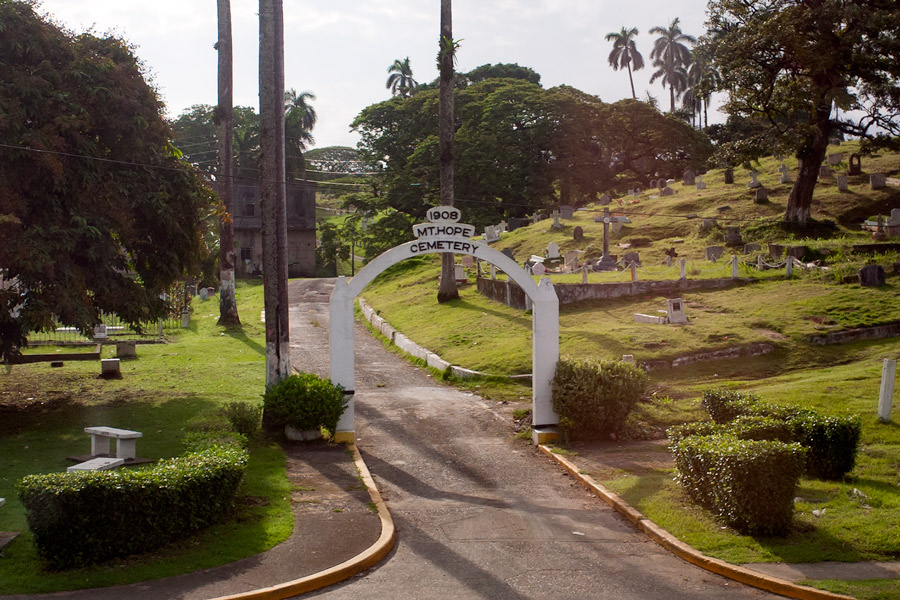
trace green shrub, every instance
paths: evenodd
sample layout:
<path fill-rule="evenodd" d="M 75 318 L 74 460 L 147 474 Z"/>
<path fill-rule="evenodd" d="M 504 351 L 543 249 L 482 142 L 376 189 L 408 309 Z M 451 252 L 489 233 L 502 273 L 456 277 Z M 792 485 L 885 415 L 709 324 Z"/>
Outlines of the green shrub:
<path fill-rule="evenodd" d="M 793 417 L 790 422 L 795 440 L 808 449 L 806 469 L 810 476 L 823 479 L 840 479 L 854 469 L 861 433 L 862 425 L 858 417 L 833 417 L 812 413 Z"/>
<path fill-rule="evenodd" d="M 88 564 L 119 556 L 145 552 L 186 534 L 223 520 L 229 514 L 248 459 L 246 452 L 236 448 L 214 447 L 201 452 L 160 462 L 150 468 L 29 475 L 16 484 L 18 496 L 25 507 L 27 520 L 39 555 L 51 568 L 60 569 Z"/>
<path fill-rule="evenodd" d="M 249 443 L 247 436 L 235 431 L 192 431 L 186 433 L 182 441 L 186 453 L 199 452 L 215 446 L 221 446 L 237 448 L 246 448 Z"/>
<path fill-rule="evenodd" d="M 757 396 L 723 388 L 705 390 L 702 397 L 702 406 L 716 423 L 727 423 L 732 421 L 741 414 L 747 414 L 751 405 L 760 401 Z"/>
<path fill-rule="evenodd" d="M 336 385 L 311 373 L 300 373 L 286 378 L 271 386 L 264 394 L 264 422 L 267 428 L 276 429 L 289 425 L 300 430 L 316 429 L 323 427 L 334 433 L 339 419 L 346 407 L 347 402 L 344 396 L 342 386 Z"/>
<path fill-rule="evenodd" d="M 792 520 L 797 485 L 805 463 L 805 449 L 798 444 L 787 444 L 775 441 L 742 440 L 730 435 L 712 436 L 688 436 L 670 445 L 678 472 L 678 480 L 692 499 L 711 510 L 719 519 L 741 532 L 756 535 L 781 535 L 788 531 Z"/>
<path fill-rule="evenodd" d="M 629 414 L 646 389 L 647 377 L 643 371 L 627 363 L 616 361 L 597 362 L 575 359 L 565 359 L 558 362 L 552 385 L 553 406 L 560 418 L 560 424 L 564 426 L 568 433 L 576 437 L 589 439 L 620 432 Z"/>
<path fill-rule="evenodd" d="M 231 430 L 231 426 L 226 416 L 219 412 L 203 412 L 187 420 L 185 424 L 185 431 L 199 431 L 203 432 L 220 431 L 227 431 Z"/>
<path fill-rule="evenodd" d="M 706 421 L 692 422 L 674 426 L 667 429 L 667 436 L 671 445 L 689 436 L 702 436 L 719 435 L 724 434 L 729 431 L 729 425 Z"/>
<path fill-rule="evenodd" d="M 667 434 L 670 444 L 690 436 L 733 435 L 739 439 L 780 441 L 787 443 L 793 441 L 791 427 L 785 422 L 767 417 L 741 415 L 730 423 L 721 424 L 708 421 L 687 423 L 669 428 Z"/>
<path fill-rule="evenodd" d="M 233 430 L 251 439 L 259 431 L 263 407 L 260 405 L 247 402 L 233 401 L 221 407 L 219 412 L 226 417 L 231 424 Z"/>

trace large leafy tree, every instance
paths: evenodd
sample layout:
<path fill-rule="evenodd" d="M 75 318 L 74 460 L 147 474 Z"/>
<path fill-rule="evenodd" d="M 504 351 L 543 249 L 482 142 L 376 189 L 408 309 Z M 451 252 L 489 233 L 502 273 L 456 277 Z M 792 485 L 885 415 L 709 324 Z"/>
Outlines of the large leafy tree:
<path fill-rule="evenodd" d="M 2 0 L 0 4 L 0 164 L 0 268 L 9 287 L 0 291 L 0 358 L 7 361 L 17 353 L 29 331 L 53 328 L 55 321 L 89 332 L 104 312 L 115 313 L 133 325 L 163 316 L 169 308 L 160 296 L 177 279 L 196 266 L 206 252 L 202 228 L 214 205 L 212 192 L 169 142 L 172 134 L 162 116 L 163 107 L 154 89 L 145 82 L 139 63 L 127 43 L 117 38 L 65 32 L 38 15 L 32 2 Z"/>
<path fill-rule="evenodd" d="M 418 85 L 415 79 L 414 79 L 409 57 L 402 59 L 395 59 L 394 63 L 387 69 L 389 76 L 386 82 L 386 88 L 389 89 L 393 96 L 408 97 L 414 94 Z"/>
<path fill-rule="evenodd" d="M 651 84 L 659 78 L 664 88 L 668 87 L 670 95 L 670 112 L 675 112 L 675 101 L 678 96 L 687 89 L 687 74 L 686 69 L 691 61 L 691 52 L 687 45 L 696 43 L 696 38 L 681 31 L 679 18 L 674 18 L 668 27 L 657 26 L 650 29 L 649 34 L 658 35 L 650 55 L 656 70 L 651 77 Z"/>
<path fill-rule="evenodd" d="M 606 35 L 605 39 L 612 42 L 613 46 L 608 58 L 609 65 L 615 70 L 622 68 L 627 68 L 633 99 L 636 99 L 636 95 L 633 80 L 632 72 L 644 68 L 644 62 L 643 57 L 637 49 L 634 39 L 639 33 L 637 28 L 627 28 L 623 26 L 619 32 L 611 32 Z"/>
<path fill-rule="evenodd" d="M 732 116 L 750 118 L 765 127 L 760 134 L 730 146 L 734 159 L 775 151 L 794 153 L 799 162 L 799 172 L 789 197 L 784 220 L 802 224 L 807 222 L 818 171 L 832 135 L 847 134 L 882 143 L 890 143 L 888 136 L 900 134 L 900 20 L 894 0 L 715 0 L 709 3 L 709 33 L 703 41 L 720 72 L 722 89 L 730 95 L 724 109 Z M 837 117 L 835 107 L 843 112 Z"/>

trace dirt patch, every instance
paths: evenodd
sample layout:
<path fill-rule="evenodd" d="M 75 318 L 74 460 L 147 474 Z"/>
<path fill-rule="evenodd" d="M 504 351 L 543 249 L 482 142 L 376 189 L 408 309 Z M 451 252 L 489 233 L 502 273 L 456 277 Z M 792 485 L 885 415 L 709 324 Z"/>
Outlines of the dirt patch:
<path fill-rule="evenodd" d="M 772 330 L 761 328 L 752 330 L 756 333 L 765 337 L 769 339 L 776 340 L 783 340 L 788 339 L 788 336 Z"/>
<path fill-rule="evenodd" d="M 577 463 L 588 472 L 601 479 L 607 476 L 613 476 L 618 472 L 623 471 L 633 474 L 670 469 L 674 467 L 673 459 L 667 448 L 667 439 L 657 440 L 616 443 L 600 442 L 581 442 L 573 443 L 569 450 L 577 455 Z"/>

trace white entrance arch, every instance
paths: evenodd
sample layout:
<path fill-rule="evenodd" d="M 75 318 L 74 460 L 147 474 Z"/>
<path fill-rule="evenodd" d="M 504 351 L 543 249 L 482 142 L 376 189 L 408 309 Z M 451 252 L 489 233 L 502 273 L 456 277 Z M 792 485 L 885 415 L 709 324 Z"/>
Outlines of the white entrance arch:
<path fill-rule="evenodd" d="M 559 308 L 558 298 L 548 277 L 536 284 L 530 275 L 511 258 L 483 243 L 459 236 L 436 236 L 421 238 L 390 249 L 372 260 L 349 281 L 344 277 L 338 278 L 330 298 L 330 376 L 332 383 L 341 385 L 349 395 L 347 407 L 338 424 L 334 440 L 342 442 L 353 442 L 355 438 L 355 405 L 352 393 L 355 389 L 355 375 L 353 311 L 353 301 L 375 277 L 391 266 L 408 258 L 428 253 L 451 252 L 470 255 L 499 267 L 517 284 L 532 301 L 533 319 L 532 418 L 535 441 L 555 437 L 552 433 L 541 435 L 542 429 L 558 425 L 558 417 L 552 406 L 552 381 L 559 358 Z"/>

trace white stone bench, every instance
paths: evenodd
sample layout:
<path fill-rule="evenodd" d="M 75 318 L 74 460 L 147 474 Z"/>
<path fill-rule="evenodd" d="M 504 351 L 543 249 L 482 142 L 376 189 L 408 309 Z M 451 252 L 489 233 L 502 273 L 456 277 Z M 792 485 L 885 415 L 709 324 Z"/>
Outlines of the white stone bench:
<path fill-rule="evenodd" d="M 116 458 L 98 457 L 87 461 L 68 467 L 67 472 L 106 470 L 115 468 L 123 465 L 125 461 L 124 458 Z"/>
<path fill-rule="evenodd" d="M 134 459 L 136 456 L 136 439 L 142 437 L 142 432 L 132 431 L 103 426 L 98 427 L 88 427 L 83 430 L 91 436 L 91 456 L 96 456 L 110 453 L 110 439 L 114 437 L 117 441 L 116 446 L 116 458 L 121 459 Z"/>

